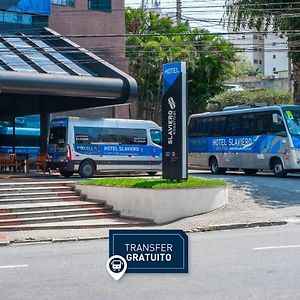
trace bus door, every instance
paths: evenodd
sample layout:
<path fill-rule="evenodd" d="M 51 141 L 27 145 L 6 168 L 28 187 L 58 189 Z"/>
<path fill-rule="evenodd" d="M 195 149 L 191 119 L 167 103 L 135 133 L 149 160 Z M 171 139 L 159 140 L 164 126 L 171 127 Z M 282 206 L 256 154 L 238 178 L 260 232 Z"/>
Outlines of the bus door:
<path fill-rule="evenodd" d="M 288 139 L 282 135 L 286 132 L 284 124 L 279 112 L 275 111 L 268 111 L 268 112 L 255 113 L 255 133 L 256 137 L 255 150 L 252 163 L 252 168 L 262 169 L 263 168 L 269 168 L 269 161 L 272 156 L 281 156 L 287 151 L 288 143 Z"/>
<path fill-rule="evenodd" d="M 96 159 L 98 167 L 96 167 L 100 170 L 119 170 L 119 137 L 117 125 L 117 120 L 104 120 L 99 122 L 98 123 L 98 127 L 93 129 L 94 134 L 93 140 L 94 146 L 98 145 L 98 154 Z"/>
<path fill-rule="evenodd" d="M 48 160 L 51 161 L 65 161 L 69 159 L 71 154 L 70 144 L 69 146 L 67 142 L 68 120 L 68 119 L 63 118 L 65 119 L 56 119 L 51 122 L 50 127 L 49 141 L 48 148 Z"/>
<path fill-rule="evenodd" d="M 243 150 L 241 147 L 241 131 L 240 133 L 241 125 L 241 120 L 239 115 L 235 114 L 226 117 L 226 122 L 227 122 L 225 135 L 227 136 L 226 146 L 227 146 L 226 150 L 221 157 L 223 158 L 219 160 L 220 167 L 234 168 L 238 168 L 242 165 L 243 155 L 242 156 Z"/>
<path fill-rule="evenodd" d="M 119 138 L 119 169 L 122 170 L 128 169 L 143 170 L 149 168 L 147 162 L 151 160 L 150 158 L 147 135 L 147 131 L 146 128 L 123 128 L 122 124 L 118 124 Z"/>

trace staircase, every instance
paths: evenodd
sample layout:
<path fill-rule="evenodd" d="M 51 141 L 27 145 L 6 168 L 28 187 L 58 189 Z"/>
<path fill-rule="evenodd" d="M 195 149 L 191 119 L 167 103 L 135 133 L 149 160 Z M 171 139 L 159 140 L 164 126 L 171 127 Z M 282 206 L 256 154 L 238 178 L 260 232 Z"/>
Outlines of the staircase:
<path fill-rule="evenodd" d="M 72 183 L 64 181 L 54 182 L 26 182 L 4 183 L 0 183 L 0 231 L 34 230 L 57 229 L 101 228 L 106 227 L 140 226 L 146 224 L 145 222 L 121 218 L 118 213 L 114 212 L 112 208 L 107 206 L 103 203 L 99 203 L 88 200 L 73 190 Z"/>

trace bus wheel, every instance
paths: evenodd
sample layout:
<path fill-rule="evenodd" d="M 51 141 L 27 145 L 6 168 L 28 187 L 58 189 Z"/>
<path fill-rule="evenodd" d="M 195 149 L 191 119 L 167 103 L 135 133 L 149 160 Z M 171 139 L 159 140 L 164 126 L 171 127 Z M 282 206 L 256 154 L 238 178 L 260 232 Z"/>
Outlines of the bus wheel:
<path fill-rule="evenodd" d="M 284 169 L 282 162 L 279 158 L 276 158 L 273 163 L 273 169 L 272 167 L 275 176 L 281 178 L 285 177 L 287 175 L 287 171 L 285 170 Z"/>
<path fill-rule="evenodd" d="M 95 172 L 95 167 L 94 163 L 90 160 L 84 160 L 80 165 L 79 169 L 79 173 L 82 178 L 88 178 L 93 176 Z"/>
<path fill-rule="evenodd" d="M 67 178 L 71 177 L 74 173 L 75 172 L 63 170 L 59 170 L 60 174 L 64 177 Z"/>
<path fill-rule="evenodd" d="M 255 175 L 258 171 L 258 169 L 243 169 L 244 173 L 247 175 Z"/>
<path fill-rule="evenodd" d="M 212 173 L 215 174 L 225 174 L 226 170 L 225 168 L 219 168 L 217 159 L 214 157 L 210 159 L 210 168 Z"/>
<path fill-rule="evenodd" d="M 158 173 L 156 172 L 148 172 L 146 173 L 150 176 L 154 176 Z"/>

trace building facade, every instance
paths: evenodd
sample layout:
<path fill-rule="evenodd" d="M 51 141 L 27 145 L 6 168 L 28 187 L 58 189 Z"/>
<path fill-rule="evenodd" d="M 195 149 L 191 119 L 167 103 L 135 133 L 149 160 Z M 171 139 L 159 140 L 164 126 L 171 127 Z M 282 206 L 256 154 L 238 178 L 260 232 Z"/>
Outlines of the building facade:
<path fill-rule="evenodd" d="M 231 33 L 228 37 L 229 41 L 233 43 L 245 56 L 253 65 L 255 71 L 264 75 L 270 77 L 278 78 L 284 76 L 288 76 L 289 66 L 287 39 L 286 38 L 282 38 L 272 33 L 270 33 L 266 36 L 262 33 L 250 31 L 248 32 L 246 31 L 242 33 L 236 32 Z"/>
<path fill-rule="evenodd" d="M 73 35 L 77 36 L 69 38 L 83 47 L 117 67 L 126 72 L 128 71 L 128 62 L 125 56 L 125 17 L 124 0 L 52 0 L 52 11 L 49 20 L 49 27 L 64 35 Z"/>

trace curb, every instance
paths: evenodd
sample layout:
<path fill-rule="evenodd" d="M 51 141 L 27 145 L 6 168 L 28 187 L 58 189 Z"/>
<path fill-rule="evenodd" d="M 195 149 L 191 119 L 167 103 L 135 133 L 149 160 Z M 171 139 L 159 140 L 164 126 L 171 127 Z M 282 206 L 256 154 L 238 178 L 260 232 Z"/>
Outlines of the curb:
<path fill-rule="evenodd" d="M 204 232 L 217 231 L 237 229 L 264 227 L 277 226 L 286 225 L 289 223 L 286 221 L 273 221 L 269 222 L 265 222 L 245 223 L 226 224 L 204 227 L 199 227 L 189 230 L 184 230 L 184 232 L 189 233 Z M 103 236 L 99 237 L 95 236 L 89 237 L 79 237 L 59 238 L 55 238 L 33 239 L 31 238 L 23 240 L 1 241 L 0 246 L 17 245 L 22 245 L 43 244 L 55 243 L 70 242 L 84 241 L 101 240 L 105 240 L 109 238 L 108 236 Z"/>
<path fill-rule="evenodd" d="M 198 232 L 203 232 L 216 231 L 227 230 L 236 229 L 251 228 L 260 227 L 277 226 L 286 225 L 289 223 L 285 221 L 273 221 L 271 222 L 264 222 L 246 223 L 230 224 L 218 225 L 206 227 L 200 227 L 190 230 L 184 231 L 189 233 Z"/>

